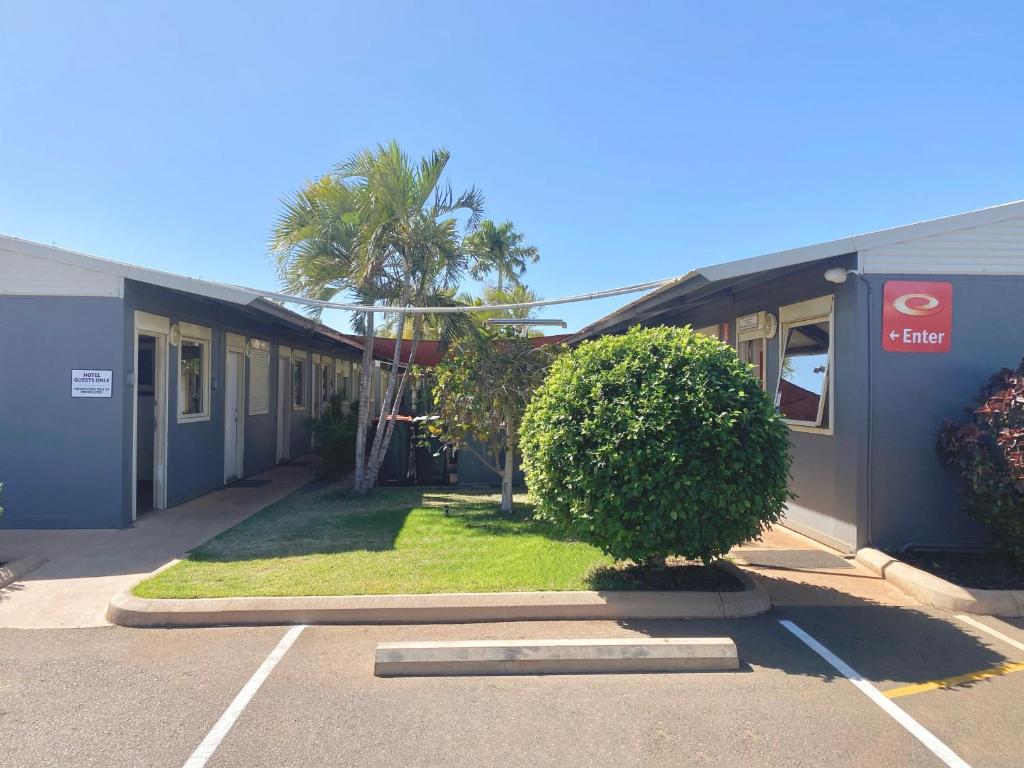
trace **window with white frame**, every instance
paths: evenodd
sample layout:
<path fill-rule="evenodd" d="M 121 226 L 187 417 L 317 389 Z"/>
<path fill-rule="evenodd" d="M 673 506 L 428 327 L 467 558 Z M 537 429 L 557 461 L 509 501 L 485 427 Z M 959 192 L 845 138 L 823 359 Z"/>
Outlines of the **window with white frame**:
<path fill-rule="evenodd" d="M 736 326 L 737 342 L 736 346 L 738 358 L 749 366 L 763 389 L 767 389 L 766 372 L 767 339 L 775 334 L 776 326 L 775 316 L 763 311 L 755 313 L 741 316 L 737 319 Z"/>
<path fill-rule="evenodd" d="M 833 353 L 833 298 L 829 296 L 780 308 L 780 373 L 775 397 L 776 405 L 783 419 L 791 426 L 805 430 L 832 431 Z"/>
<path fill-rule="evenodd" d="M 331 383 L 331 363 L 329 358 L 321 360 L 320 367 L 320 401 L 322 409 L 328 407 L 330 404 L 332 394 Z"/>
<path fill-rule="evenodd" d="M 268 414 L 270 410 L 270 345 L 268 341 L 253 339 L 249 343 L 250 353 L 249 390 L 249 415 L 261 415 Z"/>
<path fill-rule="evenodd" d="M 210 420 L 210 392 L 211 330 L 207 328 L 186 323 L 178 323 L 180 335 L 178 346 L 178 422 L 201 421 Z"/>
<path fill-rule="evenodd" d="M 740 360 L 750 366 L 752 373 L 764 389 L 766 385 L 765 378 L 765 353 L 766 341 L 764 337 L 740 339 L 737 344 L 737 354 Z"/>
<path fill-rule="evenodd" d="M 335 360 L 335 393 L 340 399 L 344 405 L 347 405 L 351 398 L 349 390 L 349 384 L 350 362 L 345 360 Z"/>
<path fill-rule="evenodd" d="M 294 358 L 291 360 L 292 382 L 292 403 L 293 409 L 298 410 L 304 409 L 306 405 L 306 400 L 305 371 L 304 360 L 300 358 Z"/>

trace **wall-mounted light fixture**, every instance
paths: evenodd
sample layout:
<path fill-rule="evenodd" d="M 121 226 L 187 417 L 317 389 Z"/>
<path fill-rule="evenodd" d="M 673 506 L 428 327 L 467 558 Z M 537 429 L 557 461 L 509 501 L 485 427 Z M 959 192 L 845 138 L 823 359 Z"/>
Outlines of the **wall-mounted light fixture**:
<path fill-rule="evenodd" d="M 861 275 L 856 269 L 849 269 L 841 267 L 834 267 L 825 271 L 824 277 L 829 283 L 840 284 L 845 283 L 847 276 L 851 274 L 856 275 Z"/>
<path fill-rule="evenodd" d="M 171 325 L 169 335 L 169 341 L 171 345 L 176 347 L 179 346 L 181 339 L 181 333 L 179 325 L 176 323 Z"/>

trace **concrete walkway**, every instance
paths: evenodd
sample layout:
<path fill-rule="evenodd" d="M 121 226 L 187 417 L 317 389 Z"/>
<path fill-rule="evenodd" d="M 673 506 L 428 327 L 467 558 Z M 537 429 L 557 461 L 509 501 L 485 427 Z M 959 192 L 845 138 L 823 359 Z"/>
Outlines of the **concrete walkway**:
<path fill-rule="evenodd" d="M 921 605 L 857 562 L 853 558 L 778 524 L 766 533 L 761 542 L 749 542 L 733 549 L 730 554 L 739 566 L 758 576 L 767 588 L 774 606 L 844 606 L 870 604 L 889 606 L 919 606 Z"/>
<path fill-rule="evenodd" d="M 270 481 L 259 487 L 234 486 L 208 494 L 179 506 L 143 515 L 133 527 L 119 530 L 0 530 L 0 560 L 12 561 L 27 555 L 41 556 L 49 562 L 0 592 L 0 628 L 61 628 L 106 626 L 104 615 L 110 597 L 157 569 L 183 556 L 187 551 L 308 483 L 313 477 L 313 463 L 306 466 L 279 466 L 246 481 Z"/>

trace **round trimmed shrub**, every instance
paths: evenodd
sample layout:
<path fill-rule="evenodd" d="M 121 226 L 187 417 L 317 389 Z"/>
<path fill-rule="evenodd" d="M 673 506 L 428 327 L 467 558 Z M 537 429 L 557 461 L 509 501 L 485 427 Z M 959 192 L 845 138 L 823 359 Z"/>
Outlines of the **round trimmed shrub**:
<path fill-rule="evenodd" d="M 615 558 L 651 566 L 672 555 L 710 562 L 780 519 L 787 499 L 790 462 L 788 431 L 776 413 L 770 398 L 730 346 L 686 328 L 640 328 L 586 342 L 558 358 L 528 405 L 521 431 L 523 466 L 530 493 L 537 501 L 537 512 L 572 537 L 593 544 Z"/>

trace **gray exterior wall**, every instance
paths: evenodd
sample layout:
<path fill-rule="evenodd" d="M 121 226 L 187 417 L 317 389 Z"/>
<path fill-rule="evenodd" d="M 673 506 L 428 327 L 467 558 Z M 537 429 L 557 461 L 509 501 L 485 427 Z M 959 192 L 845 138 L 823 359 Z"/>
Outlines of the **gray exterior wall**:
<path fill-rule="evenodd" d="M 306 402 L 302 410 L 290 409 L 289 443 L 293 459 L 311 450 L 311 432 L 307 423 L 312 413 L 311 376 L 311 352 L 356 359 L 359 354 L 318 340 L 308 333 L 288 330 L 263 318 L 251 310 L 145 284 L 126 281 L 124 302 L 125 324 L 124 340 L 126 364 L 133 364 L 134 311 L 139 310 L 168 317 L 171 323 L 187 322 L 211 328 L 211 408 L 209 421 L 177 423 L 177 368 L 179 347 L 170 347 L 168 357 L 169 406 L 168 431 L 167 503 L 173 506 L 222 487 L 224 475 L 224 374 L 226 363 L 226 334 L 230 332 L 271 341 L 270 386 L 270 413 L 262 415 L 248 415 L 248 388 L 250 361 L 246 360 L 244 474 L 249 475 L 271 468 L 276 461 L 278 366 L 278 347 L 284 344 L 304 351 Z M 131 494 L 131 398 L 125 398 L 125 464 L 126 525 L 130 520 Z"/>
<path fill-rule="evenodd" d="M 1002 368 L 1015 366 L 1024 355 L 1024 276 L 871 275 L 871 385 L 872 441 L 871 543 L 878 546 L 895 548 L 910 543 L 942 544 L 981 542 L 985 533 L 963 513 L 957 482 L 942 467 L 935 450 L 936 434 L 944 419 L 963 419 L 965 409 L 994 372 Z M 952 282 L 953 286 L 953 328 L 950 353 L 885 353 L 881 347 L 881 308 L 884 282 L 890 279 Z"/>
<path fill-rule="evenodd" d="M 984 383 L 1000 368 L 1015 366 L 1024 354 L 1024 276 L 881 275 L 852 276 L 838 286 L 823 280 L 824 270 L 833 265 L 855 267 L 854 255 L 842 259 L 818 263 L 746 289 L 722 294 L 696 309 L 670 312 L 651 322 L 700 327 L 729 322 L 732 344 L 736 343 L 736 317 L 762 310 L 778 313 L 781 306 L 829 294 L 834 295 L 834 414 L 832 435 L 791 430 L 793 489 L 798 497 L 789 505 L 785 524 L 841 549 L 850 550 L 868 545 L 894 549 L 910 544 L 948 545 L 984 542 L 985 532 L 964 513 L 957 481 L 944 470 L 935 449 L 937 433 L 944 419 L 960 419 Z M 882 351 L 882 301 L 884 282 L 891 280 L 947 281 L 954 285 L 952 350 L 948 353 L 899 353 Z M 780 333 L 766 344 L 766 379 L 773 394 L 778 375 Z"/>
<path fill-rule="evenodd" d="M 110 528 L 132 524 L 134 387 L 127 387 L 128 374 L 136 370 L 134 312 L 138 310 L 210 328 L 210 420 L 177 423 L 178 347 L 169 346 L 167 358 L 167 505 L 171 507 L 224 486 L 224 382 L 227 331 L 271 342 L 269 414 L 248 415 L 249 359 L 245 359 L 244 475 L 251 475 L 275 466 L 276 456 L 278 346 L 282 344 L 305 351 L 306 401 L 304 409 L 290 411 L 290 444 L 292 458 L 310 452 L 311 437 L 308 422 L 312 406 L 310 353 L 315 352 L 339 358 L 356 359 L 358 352 L 280 323 L 260 311 L 127 280 L 123 298 L 15 296 L 0 296 L 0 359 L 6 364 L 0 382 L 0 482 L 4 483 L 0 528 Z M 112 370 L 111 398 L 70 398 L 70 377 L 74 368 Z"/>
<path fill-rule="evenodd" d="M 0 355 L 4 372 L 0 379 L 0 482 L 5 483 L 0 505 L 6 510 L 0 518 L 0 527 L 70 527 L 91 528 L 116 527 L 122 524 L 121 492 L 123 483 L 122 448 L 126 373 L 123 352 L 123 312 L 121 299 L 85 297 L 26 297 L 0 296 Z M 100 369 L 113 371 L 112 398 L 71 398 L 71 369 Z"/>
<path fill-rule="evenodd" d="M 777 315 L 781 306 L 829 295 L 834 295 L 833 363 L 835 400 L 832 434 L 790 431 L 793 479 L 790 487 L 798 497 L 789 504 L 785 523 L 844 550 L 852 550 L 866 541 L 867 474 L 866 469 L 866 435 L 867 379 L 865 346 L 866 320 L 862 310 L 867 295 L 859 280 L 852 278 L 840 286 L 824 281 L 823 272 L 830 266 L 855 266 L 855 256 L 821 263 L 717 297 L 696 309 L 667 314 L 651 324 L 691 325 L 695 328 L 729 322 L 731 343 L 736 344 L 736 321 L 739 316 L 765 310 Z M 766 344 L 766 380 L 769 392 L 774 394 L 779 371 L 780 332 Z"/>

